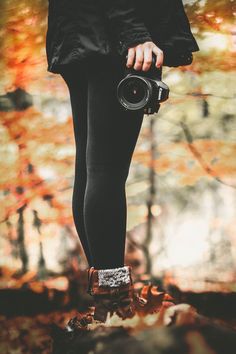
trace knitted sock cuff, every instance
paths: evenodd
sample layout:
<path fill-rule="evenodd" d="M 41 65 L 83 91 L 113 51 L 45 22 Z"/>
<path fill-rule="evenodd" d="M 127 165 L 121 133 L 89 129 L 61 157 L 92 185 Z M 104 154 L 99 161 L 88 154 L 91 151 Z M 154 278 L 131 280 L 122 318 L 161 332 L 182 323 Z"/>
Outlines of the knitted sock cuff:
<path fill-rule="evenodd" d="M 129 284 L 131 281 L 129 266 L 125 266 L 123 267 L 108 269 L 99 269 L 98 272 L 98 285 L 101 286 L 118 287 L 125 284 Z"/>

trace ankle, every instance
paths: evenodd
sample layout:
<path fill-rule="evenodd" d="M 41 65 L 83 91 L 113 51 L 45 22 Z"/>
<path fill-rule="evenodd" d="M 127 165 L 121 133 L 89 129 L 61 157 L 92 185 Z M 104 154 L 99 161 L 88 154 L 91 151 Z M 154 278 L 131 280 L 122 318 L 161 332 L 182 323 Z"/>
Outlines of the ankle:
<path fill-rule="evenodd" d="M 131 273 L 131 266 L 125 266 L 114 268 L 100 269 L 96 269 L 93 267 L 88 268 L 88 286 L 87 291 L 90 295 L 94 295 L 96 293 L 105 293 L 110 290 L 116 290 L 113 288 L 129 288 L 133 283 Z"/>
<path fill-rule="evenodd" d="M 131 280 L 131 276 L 130 267 L 128 266 L 124 266 L 122 267 L 113 268 L 105 269 L 99 269 L 98 272 L 98 283 L 99 287 L 101 286 L 118 287 L 124 285 L 129 284 Z"/>

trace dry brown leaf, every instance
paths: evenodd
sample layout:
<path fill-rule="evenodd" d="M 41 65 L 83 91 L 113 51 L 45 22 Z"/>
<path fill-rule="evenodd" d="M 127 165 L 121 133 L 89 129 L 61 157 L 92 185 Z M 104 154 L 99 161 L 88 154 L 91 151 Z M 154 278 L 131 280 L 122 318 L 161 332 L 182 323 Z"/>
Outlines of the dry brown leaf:
<path fill-rule="evenodd" d="M 170 295 L 163 292 L 158 291 L 158 286 L 155 286 L 151 284 L 147 285 L 145 285 L 142 289 L 140 295 L 140 297 L 146 300 L 146 304 L 137 304 L 136 308 L 139 316 L 143 317 L 149 314 L 152 314 L 158 312 L 161 308 L 163 304 L 163 301 L 168 302 L 167 300 L 173 300 L 173 299 Z"/>

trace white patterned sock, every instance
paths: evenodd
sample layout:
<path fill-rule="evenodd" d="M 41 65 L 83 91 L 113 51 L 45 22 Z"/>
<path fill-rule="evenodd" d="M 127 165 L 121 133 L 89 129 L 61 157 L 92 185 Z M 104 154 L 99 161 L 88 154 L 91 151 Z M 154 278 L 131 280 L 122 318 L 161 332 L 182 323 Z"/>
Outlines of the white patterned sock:
<path fill-rule="evenodd" d="M 119 287 L 119 286 L 130 283 L 130 273 L 128 265 L 123 267 L 108 269 L 99 269 L 98 272 L 98 282 L 99 286 Z"/>

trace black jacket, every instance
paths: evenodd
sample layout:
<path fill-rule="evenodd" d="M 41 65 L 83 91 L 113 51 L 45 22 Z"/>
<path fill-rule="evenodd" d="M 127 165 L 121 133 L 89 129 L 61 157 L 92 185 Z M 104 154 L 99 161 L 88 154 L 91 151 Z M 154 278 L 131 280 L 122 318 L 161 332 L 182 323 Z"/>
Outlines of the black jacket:
<path fill-rule="evenodd" d="M 182 0 L 49 0 L 48 13 L 48 24 L 46 36 L 46 51 L 48 63 L 48 72 L 59 73 L 62 67 L 71 63 L 78 62 L 97 55 L 102 56 L 112 53 L 117 53 L 123 56 L 129 47 L 148 41 L 152 41 L 158 46 L 165 51 L 173 47 L 178 48 L 182 51 L 189 51 L 193 52 L 199 50 L 197 43 L 191 32 L 189 22 L 184 10 Z"/>

